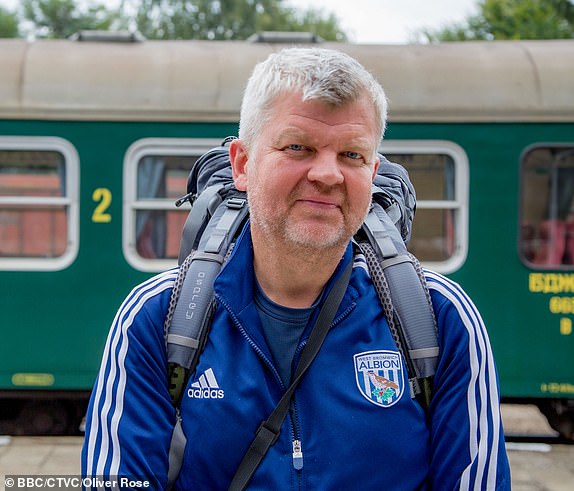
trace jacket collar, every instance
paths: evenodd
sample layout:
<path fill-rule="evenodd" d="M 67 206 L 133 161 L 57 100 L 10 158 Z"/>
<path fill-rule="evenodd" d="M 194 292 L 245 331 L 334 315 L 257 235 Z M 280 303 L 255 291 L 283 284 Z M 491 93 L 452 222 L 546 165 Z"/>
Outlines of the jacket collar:
<path fill-rule="evenodd" d="M 253 308 L 253 295 L 255 284 L 253 261 L 253 247 L 249 221 L 248 221 L 238 239 L 230 257 L 222 269 L 214 284 L 214 290 L 218 300 L 223 301 L 228 308 L 239 317 L 246 309 Z M 348 262 L 353 260 L 353 246 L 349 244 L 334 273 L 324 289 L 328 292 L 345 267 Z M 350 292 L 348 288 L 338 312 L 356 297 L 356 291 Z"/>

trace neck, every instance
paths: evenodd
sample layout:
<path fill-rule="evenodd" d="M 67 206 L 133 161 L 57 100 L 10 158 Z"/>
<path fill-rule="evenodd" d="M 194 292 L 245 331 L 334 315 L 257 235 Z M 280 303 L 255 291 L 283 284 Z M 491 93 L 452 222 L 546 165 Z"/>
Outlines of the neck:
<path fill-rule="evenodd" d="M 290 308 L 303 308 L 311 306 L 318 297 L 336 269 L 346 249 L 346 245 L 329 248 L 314 249 L 305 247 L 295 248 L 291 245 L 279 244 L 272 244 L 268 241 L 253 234 L 253 241 L 255 274 L 262 289 L 268 297 L 276 303 Z"/>

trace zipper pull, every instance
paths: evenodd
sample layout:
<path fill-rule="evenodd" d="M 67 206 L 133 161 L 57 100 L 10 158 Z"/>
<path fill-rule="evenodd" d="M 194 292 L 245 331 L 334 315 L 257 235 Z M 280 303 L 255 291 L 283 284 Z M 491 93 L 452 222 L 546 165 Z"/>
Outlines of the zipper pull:
<path fill-rule="evenodd" d="M 301 442 L 300 440 L 293 440 L 293 454 L 292 452 L 293 463 L 295 470 L 301 470 L 303 467 L 303 455 L 302 451 Z"/>

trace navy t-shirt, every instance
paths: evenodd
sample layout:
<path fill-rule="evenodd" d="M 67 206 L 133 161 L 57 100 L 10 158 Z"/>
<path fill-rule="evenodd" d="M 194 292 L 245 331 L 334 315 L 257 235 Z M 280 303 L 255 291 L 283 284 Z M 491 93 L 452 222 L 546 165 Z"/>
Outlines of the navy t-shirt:
<path fill-rule="evenodd" d="M 260 317 L 264 335 L 278 370 L 280 377 L 286 387 L 290 384 L 292 372 L 292 361 L 301 336 L 307 325 L 312 314 L 319 302 L 318 298 L 310 308 L 291 308 L 282 306 L 269 299 L 256 281 L 256 288 L 254 300 Z"/>

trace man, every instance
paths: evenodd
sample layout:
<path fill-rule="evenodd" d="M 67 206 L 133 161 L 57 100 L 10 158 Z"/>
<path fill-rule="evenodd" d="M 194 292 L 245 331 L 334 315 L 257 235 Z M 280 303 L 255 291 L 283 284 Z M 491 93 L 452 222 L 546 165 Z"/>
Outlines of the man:
<path fill-rule="evenodd" d="M 365 396 L 359 387 L 354 361 L 356 356 L 385 356 L 402 362 L 363 260 L 350 242 L 370 207 L 371 184 L 378 166 L 377 150 L 385 129 L 386 101 L 382 88 L 358 62 L 335 50 L 290 48 L 274 54 L 255 68 L 246 90 L 241 112 L 239 139 L 231 142 L 230 155 L 235 186 L 248 194 L 251 218 L 215 284 L 216 310 L 207 343 L 181 403 L 182 425 L 187 441 L 176 489 L 227 489 L 261 422 L 267 418 L 288 386 L 319 309 L 347 265 L 353 263 L 351 277 L 327 337 L 295 393 L 280 434 L 251 479 L 248 489 L 275 490 L 395 489 L 399 490 L 510 489 L 510 478 L 500 418 L 496 372 L 484 326 L 473 304 L 457 285 L 432 272 L 427 275 L 439 331 L 440 357 L 434 383 L 434 397 L 427 415 L 406 390 L 395 390 L 392 402 L 384 404 Z M 84 475 L 123 476 L 149 480 L 157 490 L 167 482 L 168 450 L 176 416 L 168 395 L 163 325 L 176 272 L 168 271 L 137 287 L 125 301 L 114 321 L 90 405 L 82 461 Z M 372 371 L 373 386 L 408 387 L 404 365 L 397 384 Z M 203 376 L 215 390 L 206 396 L 192 388 Z"/>

